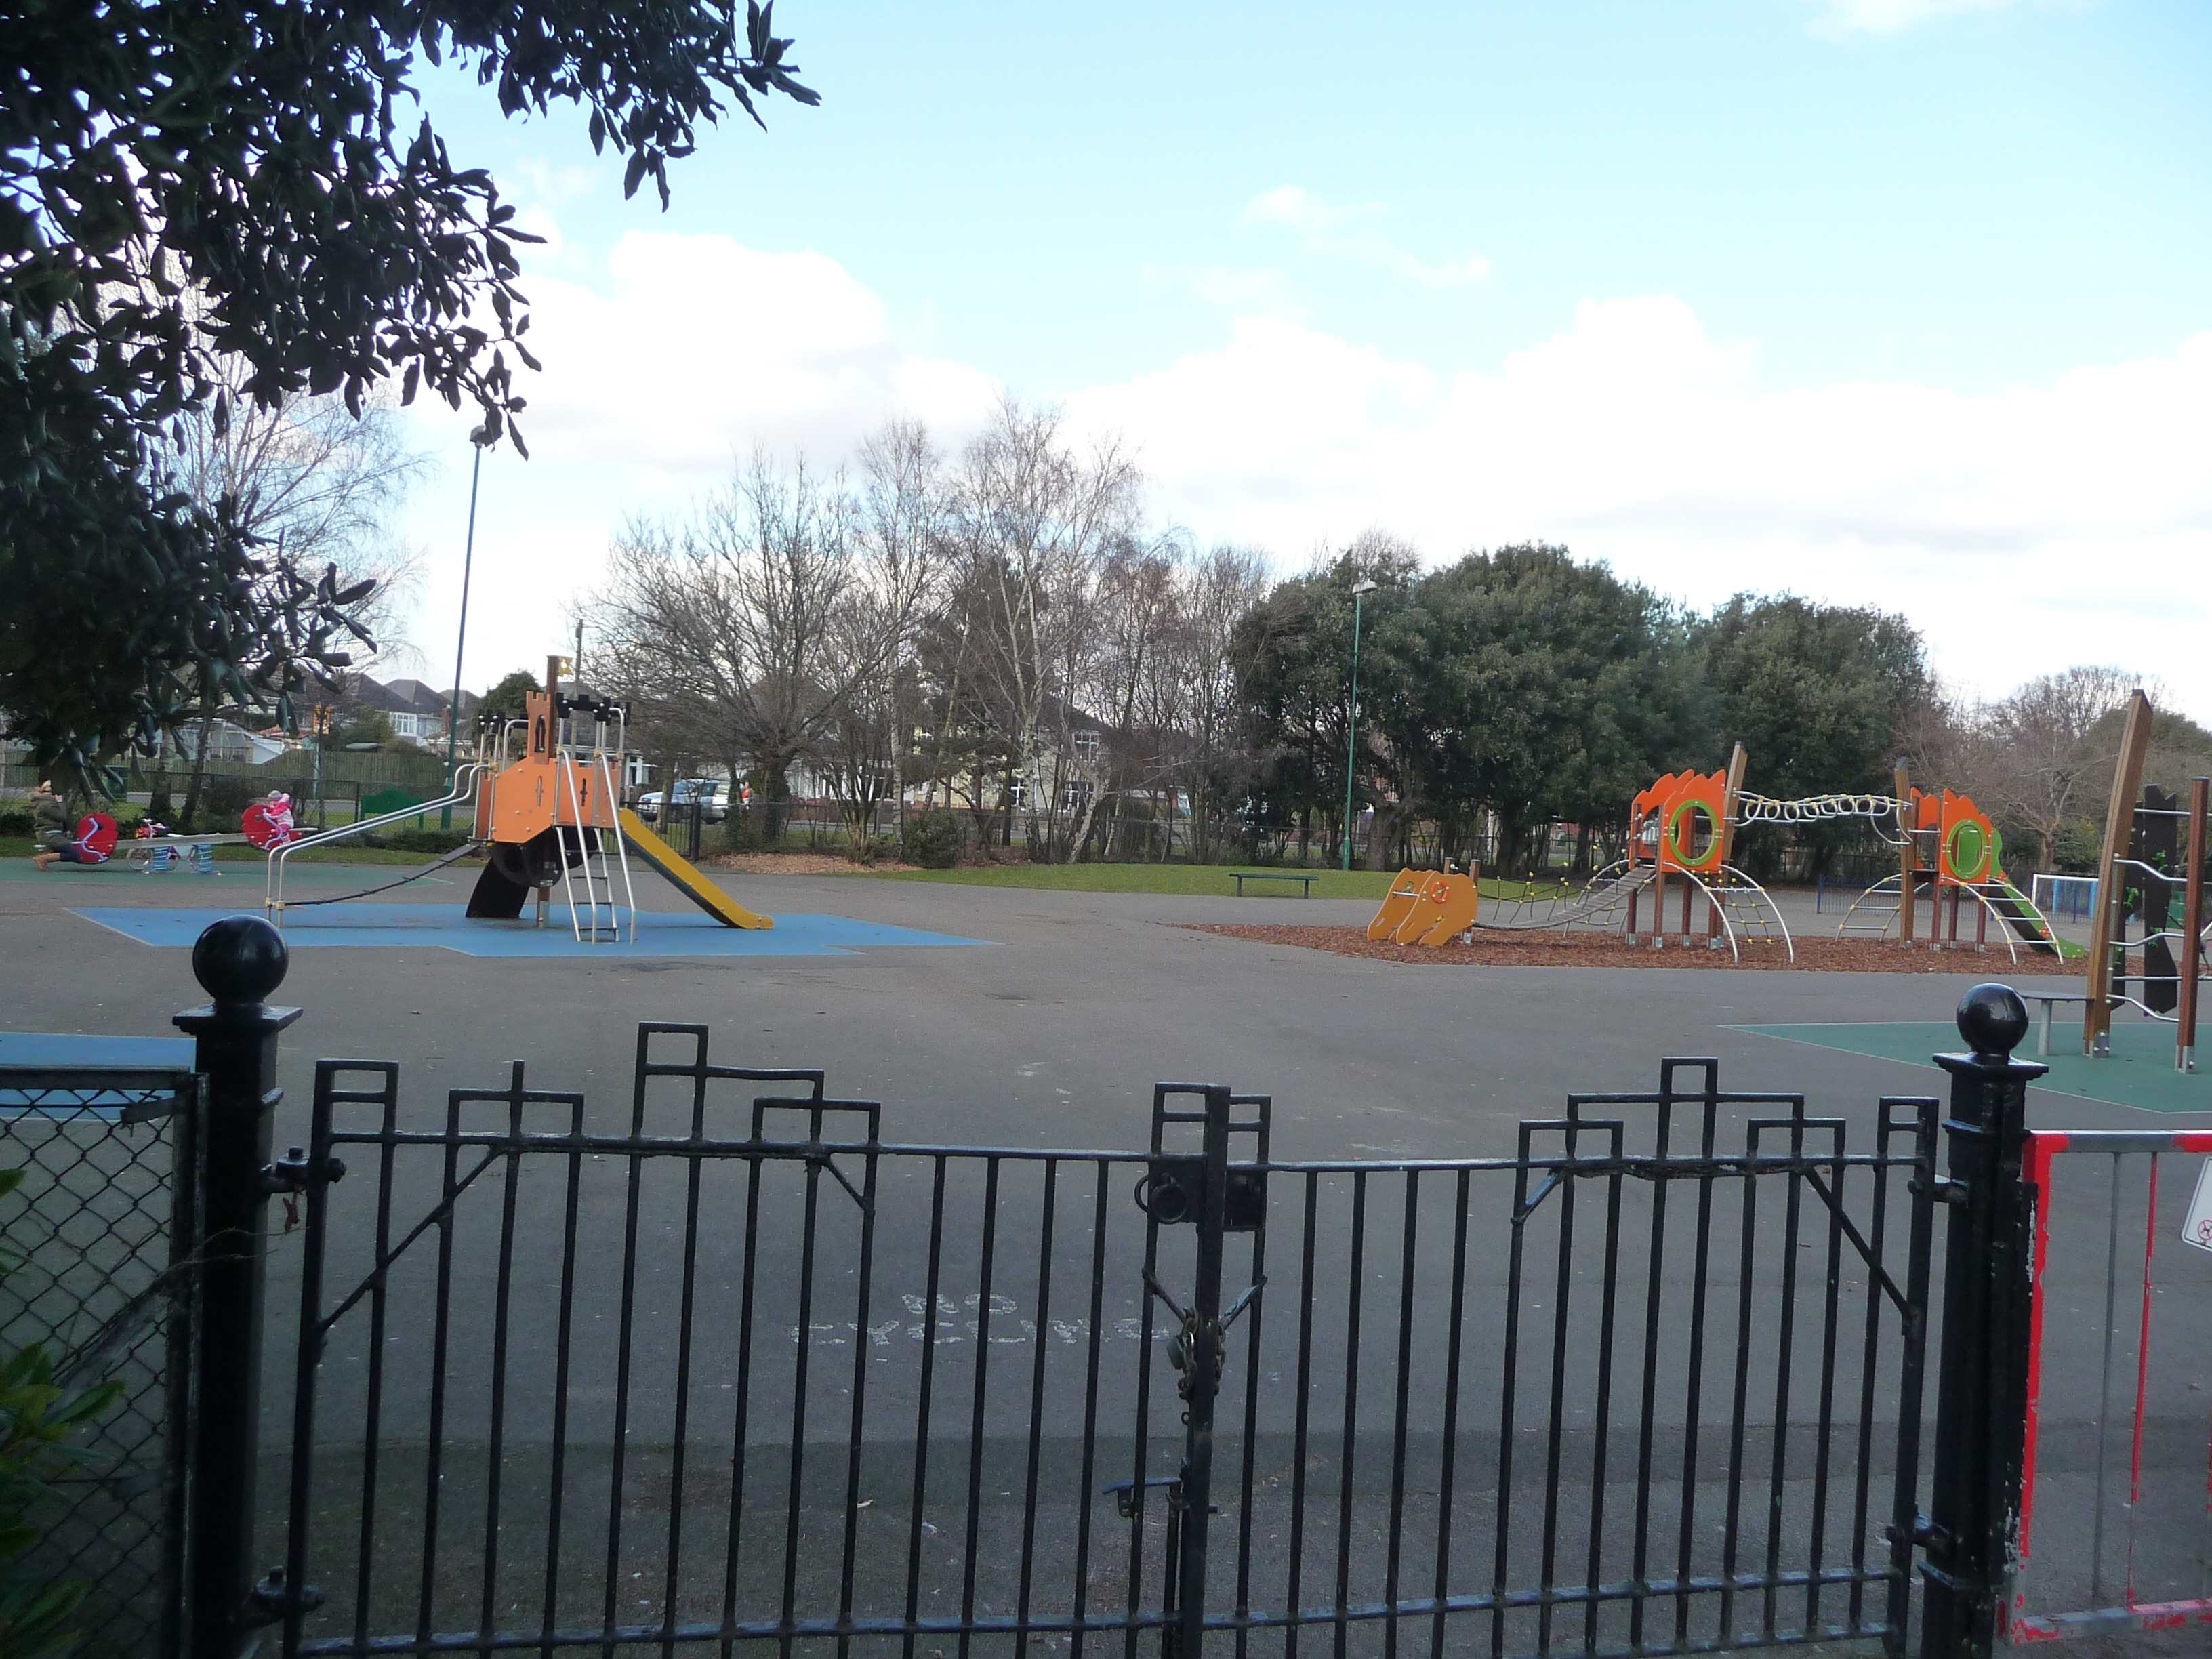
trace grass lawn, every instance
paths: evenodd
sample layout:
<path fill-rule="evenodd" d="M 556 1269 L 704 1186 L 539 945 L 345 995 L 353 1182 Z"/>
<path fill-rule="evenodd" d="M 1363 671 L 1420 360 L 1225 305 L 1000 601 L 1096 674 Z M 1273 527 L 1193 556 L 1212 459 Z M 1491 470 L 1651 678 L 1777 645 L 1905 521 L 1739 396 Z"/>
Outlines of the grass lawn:
<path fill-rule="evenodd" d="M 1234 866 L 1145 864 L 1094 863 L 1064 865 L 1012 865 L 939 871 L 854 872 L 877 879 L 934 882 L 950 884 L 1085 891 L 1235 896 Z M 1313 897 L 1380 901 L 1396 872 L 1315 870 L 1298 872 L 1315 876 Z M 1293 883 L 1247 883 L 1245 896 L 1297 896 L 1299 889 Z M 1485 880 L 1480 884 L 1485 896 L 1520 897 L 1524 890 L 1522 883 Z"/>

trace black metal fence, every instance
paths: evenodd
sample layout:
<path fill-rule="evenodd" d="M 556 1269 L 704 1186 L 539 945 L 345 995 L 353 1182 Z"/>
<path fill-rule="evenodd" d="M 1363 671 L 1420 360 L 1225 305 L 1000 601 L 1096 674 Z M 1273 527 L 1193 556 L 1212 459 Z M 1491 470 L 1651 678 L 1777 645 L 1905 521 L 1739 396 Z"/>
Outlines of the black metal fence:
<path fill-rule="evenodd" d="M 1516 1158 L 1395 1164 L 1270 1162 L 1266 1099 L 1162 1085 L 1150 1149 L 1127 1153 L 905 1146 L 882 1139 L 882 1108 L 829 1097 L 823 1075 L 714 1064 L 703 1028 L 645 1027 L 628 1113 L 603 1122 L 582 1097 L 510 1085 L 413 1107 L 392 1064 L 323 1063 L 305 1170 L 353 1173 L 308 1184 L 285 1576 L 323 1597 L 293 1607 L 285 1652 L 802 1649 L 1122 1651 L 1147 1629 L 1248 1651 L 1656 1651 L 1904 1634 L 1908 1598 L 1936 1120 L 1934 1102 L 1889 1102 L 1870 1147 L 1794 1097 L 1725 1094 L 1710 1062 L 1670 1062 L 1656 1094 L 1574 1099 L 1565 1118 L 1525 1125 Z"/>
<path fill-rule="evenodd" d="M 1652 1094 L 1571 1097 L 1563 1116 L 1525 1122 L 1510 1158 L 1290 1163 L 1271 1156 L 1268 1101 L 1214 1085 L 1159 1085 L 1148 1146 L 1127 1152 L 918 1146 L 884 1138 L 885 1109 L 830 1096 L 823 1074 L 717 1063 L 702 1027 L 643 1026 L 628 1101 L 532 1089 L 519 1062 L 503 1087 L 411 1100 L 394 1061 L 320 1063 L 308 1145 L 275 1157 L 269 1139 L 283 951 L 271 929 L 238 917 L 216 924 L 194 959 L 216 1002 L 179 1019 L 198 1040 L 197 1108 L 161 1121 L 193 1127 L 179 1246 L 142 1229 L 118 1260 L 188 1263 L 163 1330 L 166 1504 L 155 1528 L 167 1651 L 230 1659 L 258 1642 L 285 1654 L 1088 1653 L 1662 1654 L 1856 1639 L 1942 1659 L 1990 1651 L 2015 1554 L 2029 1400 L 2031 1234 L 2019 999 L 1984 987 L 1962 1006 L 1950 1102 L 1885 1100 L 1865 1140 L 1795 1096 L 1725 1093 L 1711 1061 L 1667 1061 Z M 45 1212 L 145 1213 L 155 1188 L 69 1187 L 56 1175 Z M 300 1210 L 296 1280 L 264 1306 L 273 1197 Z M 91 1279 L 116 1277 L 97 1231 L 67 1240 Z"/>
<path fill-rule="evenodd" d="M 120 1401 L 74 1439 L 86 1455 L 50 1483 L 52 1495 L 21 1517 L 43 1533 L 20 1565 L 38 1581 L 85 1581 L 91 1588 L 74 1620 L 88 1651 L 130 1659 L 171 1650 L 177 1632 L 163 1628 L 179 1583 L 184 1430 L 188 1416 L 194 1238 L 191 1203 L 198 1088 L 191 1073 L 51 1066 L 0 1076 L 0 1168 L 23 1171 L 4 1218 L 8 1270 L 0 1275 L 0 1325 L 11 1353 L 38 1345 L 53 1364 L 54 1382 L 71 1393 L 107 1380 L 122 1383 Z"/>

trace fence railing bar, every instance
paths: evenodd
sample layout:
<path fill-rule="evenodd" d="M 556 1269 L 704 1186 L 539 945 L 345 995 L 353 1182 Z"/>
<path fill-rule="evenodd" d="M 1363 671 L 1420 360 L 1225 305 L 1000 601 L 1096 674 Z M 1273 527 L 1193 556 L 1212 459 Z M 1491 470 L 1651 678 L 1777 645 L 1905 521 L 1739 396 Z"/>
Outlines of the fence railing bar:
<path fill-rule="evenodd" d="M 1509 1592 L 1502 1598 L 1484 1593 L 1276 1611 L 1209 1613 L 1204 1623 L 1207 1631 L 1279 1630 L 1401 1620 L 1557 1607 L 1585 1607 L 1650 1595 L 1709 1595 L 1728 1589 L 1753 1595 L 1766 1587 L 1763 1576 L 1752 1575 L 1732 1583 L 1713 1576 L 1644 1584 L 1623 1583 Z M 1144 1631 L 1172 1627 L 1177 1616 L 1158 1611 L 1141 1613 L 1130 1622 L 1040 1612 L 1024 1622 L 1011 1614 L 981 1613 L 971 1619 L 924 1615 L 910 1629 L 918 1637 L 1071 1635 Z M 787 1643 L 811 1638 L 894 1637 L 909 1633 L 907 1621 L 885 1616 L 847 1619 L 814 1618 L 673 1626 L 672 1638 L 681 1644 L 745 1641 Z M 504 1632 L 486 1644 L 475 1632 L 419 1638 L 375 1638 L 363 1644 L 337 1639 L 306 1642 L 298 1651 L 305 1656 L 503 1650 L 538 1644 L 538 1636 Z M 1747 1632 L 1728 1646 L 1789 1646 L 1884 1637 L 1889 1626 L 1837 1626 L 1779 1633 L 1769 1641 Z M 596 1646 L 610 1635 L 623 1646 L 658 1644 L 672 1627 L 638 1624 L 608 1631 L 596 1627 L 556 1632 L 556 1647 Z M 1599 1659 L 1714 1651 L 1714 1644 L 1698 1642 L 1638 1649 L 1626 1647 L 1600 1649 Z M 1808 1572 L 1786 1572 L 1778 1589 L 1802 1589 Z M 1839 1572 L 1829 1572 L 1827 1582 L 1842 1583 Z"/>
<path fill-rule="evenodd" d="M 1365 1267 L 1365 1239 L 1368 1177 L 1363 1173 L 1354 1176 L 1349 1240 L 1340 1471 L 1336 1539 L 1334 1607 L 1340 1611 L 1349 1603 L 1358 1418 Z M 1341 1659 L 1346 1638 L 1340 1626 L 1335 1638 L 1336 1652 Z"/>
<path fill-rule="evenodd" d="M 995 1158 L 988 1161 L 982 1205 L 982 1232 L 979 1253 L 979 1283 L 973 1375 L 962 1589 L 963 1620 L 973 1618 L 976 1599 L 987 1399 L 989 1365 L 993 1285 L 1000 1204 L 1000 1164 Z M 962 1659 L 965 1659 L 967 1646 L 964 1639 L 961 1647 Z"/>
<path fill-rule="evenodd" d="M 679 1314 L 674 1386 L 668 1516 L 662 1585 L 662 1613 L 665 1622 L 675 1620 L 680 1582 L 690 1425 L 694 1316 L 696 1308 L 701 1193 L 703 1165 L 695 1159 L 685 1165 L 684 1242 L 678 1291 Z M 694 1073 L 690 1094 L 691 1139 L 703 1137 L 706 1094 L 703 1079 Z M 635 1097 L 641 1106 L 645 1079 L 641 1074 L 635 1079 Z M 674 1644 L 663 1642 L 664 1659 L 673 1659 Z"/>
<path fill-rule="evenodd" d="M 1840 1170 L 1834 1186 L 1838 1202 L 1828 1206 L 1816 1446 L 1808 1558 L 1816 1571 L 1826 1559 L 1838 1335 L 1841 1316 L 1843 1237 L 1841 1229 L 1843 1187 Z M 1820 1586 L 1817 1580 L 1808 1589 L 1804 1623 L 1809 1626 L 1819 1623 Z M 1834 1135 L 1835 1150 L 1840 1152 L 1843 1137 L 1839 1129 Z M 1879 1299 L 1869 1294 L 1870 1304 Z"/>
<path fill-rule="evenodd" d="M 1073 1579 L 1073 1613 L 1080 1619 L 1088 1610 L 1092 1505 L 1097 1470 L 1097 1436 L 1103 1341 L 1103 1299 L 1110 1170 L 1103 1166 L 1094 1166 L 1091 1284 L 1087 1320 L 1083 1443 L 1080 1456 L 1080 1473 L 1075 1494 L 1077 1538 Z M 1072 1659 L 1081 1659 L 1082 1637 L 1079 1632 L 1072 1643 Z M 914 1611 L 913 1591 L 909 1589 L 909 1618 Z"/>
<path fill-rule="evenodd" d="M 750 1438 L 750 1409 L 757 1327 L 758 1242 L 763 1168 L 757 1161 L 748 1168 L 744 1237 L 742 1248 L 736 1377 L 733 1383 L 731 1487 L 726 1517 L 726 1553 L 723 1593 L 723 1623 L 735 1623 L 738 1591 L 738 1565 L 744 1537 L 744 1498 L 749 1472 L 747 1451 Z M 732 1647 L 724 1644 L 724 1659 L 730 1659 Z"/>
<path fill-rule="evenodd" d="M 1251 1599 L 1253 1505 L 1249 1498 L 1255 1484 L 1264 1299 L 1255 1297 L 1245 1310 L 1247 1326 L 1243 1371 L 1243 1442 L 1240 1486 L 1245 1499 L 1239 1505 L 1235 1607 L 1240 1613 L 1249 1611 Z M 1231 1124 L 1231 1131 L 1247 1130 L 1256 1134 L 1257 1158 L 1263 1163 L 1268 1155 L 1273 1100 L 1263 1097 L 1249 1101 L 1240 1096 L 1234 1103 L 1256 1105 L 1260 1115 L 1249 1125 Z M 1251 1235 L 1250 1283 L 1265 1284 L 1267 1229 L 1264 1224 Z M 1246 1659 L 1248 1643 L 1240 1626 L 1237 1639 L 1237 1659 Z"/>
<path fill-rule="evenodd" d="M 1735 1376 L 1729 1416 L 1728 1466 L 1723 1535 L 1723 1581 L 1719 1619 L 1723 1632 L 1734 1629 L 1735 1586 L 1741 1548 L 1744 1457 L 1747 1434 L 1749 1366 L 1754 1315 L 1753 1300 L 1758 1182 L 1747 1182 L 1742 1185 L 1738 1305 L 1735 1343 Z M 1761 1126 L 1755 1121 L 1746 1130 L 1755 1150 Z"/>
<path fill-rule="evenodd" d="M 1591 1482 L 1592 1497 L 1585 1579 L 1598 1583 L 1602 1577 L 1605 1505 L 1612 1419 L 1612 1385 L 1618 1294 L 1622 1194 L 1622 1180 L 1617 1174 L 1607 1180 L 1601 1315 L 1597 1341 L 1595 1397 L 1593 1407 L 1595 1440 Z M 1598 1641 L 1598 1621 L 1594 1610 L 1585 1620 L 1584 1644 L 1585 1654 L 1595 1654 Z M 1616 1123 L 1607 1127 L 1617 1154 L 1623 1137 L 1624 1126 Z"/>
<path fill-rule="evenodd" d="M 1026 1619 L 1031 1608 L 1034 1581 L 1036 1534 L 1048 1337 L 1050 1324 L 1059 1164 L 1045 1164 L 1038 1233 L 1038 1261 L 1034 1322 L 1037 1334 L 1033 1349 L 1024 1482 L 1024 1497 L 1017 1616 Z M 855 1477 L 858 1470 L 859 1437 L 856 1425 L 854 1452 Z"/>
<path fill-rule="evenodd" d="M 1498 1450 L 1495 1510 L 1492 1595 L 1498 1600 L 1492 1615 L 1491 1659 L 1501 1659 L 1505 1651 L 1504 1596 L 1510 1578 L 1510 1551 L 1512 1536 L 1512 1481 L 1519 1360 L 1519 1333 L 1526 1229 L 1516 1224 L 1509 1229 L 1498 1413 Z M 1529 1167 L 1524 1163 L 1516 1168 L 1511 1216 L 1517 1218 L 1527 1213 Z M 1523 1124 L 1519 1132 L 1519 1150 L 1525 1155 L 1529 1151 L 1530 1128 Z"/>
<path fill-rule="evenodd" d="M 805 1173 L 791 1410 L 791 1436 L 787 1469 L 787 1498 L 781 1565 L 781 1602 L 783 1620 L 788 1622 L 796 1615 L 802 1510 L 797 1496 L 803 1492 L 806 1443 L 805 1427 L 813 1343 L 812 1330 L 820 1209 L 820 1164 L 808 1163 Z M 779 1650 L 787 1659 L 790 1650 L 787 1640 Z"/>
<path fill-rule="evenodd" d="M 1395 1603 L 1399 1598 L 1406 1486 L 1407 1442 L 1412 1387 L 1413 1349 L 1420 1175 L 1411 1171 L 1404 1178 L 1401 1244 L 1399 1267 L 1400 1290 L 1395 1351 L 1396 1387 L 1394 1403 L 1393 1454 L 1385 1565 L 1385 1599 Z M 1395 1620 L 1384 1632 L 1384 1659 L 1397 1659 L 1397 1626 Z"/>
<path fill-rule="evenodd" d="M 1451 1560 L 1453 1510 L 1456 1483 L 1457 1430 L 1465 1316 L 1465 1291 L 1471 1176 L 1464 1170 L 1456 1177 L 1453 1225 L 1453 1255 L 1447 1319 L 1447 1353 L 1443 1390 L 1443 1456 L 1438 1498 L 1433 1595 L 1439 1601 L 1447 1595 Z M 1444 1651 L 1446 1618 L 1439 1610 L 1431 1625 L 1431 1659 L 1439 1659 Z"/>
<path fill-rule="evenodd" d="M 932 1159 L 933 1181 L 927 1257 L 923 1307 L 920 1314 L 922 1348 L 917 1392 L 915 1460 L 909 1510 L 905 1622 L 909 1631 L 902 1650 L 906 1659 L 914 1659 L 915 1639 L 911 1631 L 919 1615 L 920 1565 L 924 1529 L 939 1302 L 940 1297 L 946 1166 L 944 1158 Z M 734 1547 L 732 1543 L 732 1599 L 725 1612 L 726 1621 L 734 1617 Z M 1085 1510 L 1083 1544 L 1087 1545 L 1087 1504 Z M 1086 1449 L 1091 1437 L 1086 1426 Z"/>
<path fill-rule="evenodd" d="M 1770 1578 L 1779 1569 L 1786 1471 L 1787 1438 L 1797 1328 L 1797 1261 L 1801 1231 L 1802 1182 L 1791 1182 L 1786 1188 L 1779 1305 L 1778 1312 L 1778 1340 L 1767 1512 L 1765 1519 L 1765 1570 Z M 1778 1611 L 1777 1591 L 1771 1584 L 1763 1595 L 1760 1628 L 1768 1637 L 1774 1633 Z M 1787 1125 L 1793 1158 L 1802 1152 L 1805 1127 L 1801 1115 Z"/>
<path fill-rule="evenodd" d="M 551 1435 L 552 1443 L 547 1502 L 548 1526 L 541 1612 L 541 1654 L 550 1656 L 552 1652 L 550 1636 L 558 1621 L 557 1569 L 561 1556 L 566 1499 L 568 1398 L 576 1279 L 583 1154 L 574 1151 L 567 1158 Z M 580 1096 L 570 1101 L 572 1124 L 580 1128 L 585 1108 Z"/>
<path fill-rule="evenodd" d="M 1301 1274 L 1298 1301 L 1299 1316 L 1293 1437 L 1290 1540 L 1285 1598 L 1290 1604 L 1297 1605 L 1302 1587 L 1313 1346 L 1312 1333 L 1316 1265 L 1319 1176 L 1309 1174 L 1304 1180 L 1304 1196 Z M 1294 1629 L 1285 1633 L 1285 1659 L 1297 1659 L 1298 1632 Z"/>
<path fill-rule="evenodd" d="M 863 1190 L 855 1195 L 861 1207 L 854 1328 L 854 1364 L 849 1389 L 850 1399 L 838 1615 L 842 1622 L 852 1616 L 858 1557 L 858 1529 L 861 1510 L 862 1453 L 866 1440 L 867 1389 L 873 1334 L 872 1329 L 878 1158 L 870 1153 L 863 1168 Z M 1043 1255 L 1049 1261 L 1051 1231 L 1049 1183 L 1054 1171 L 1048 1164 Z M 1029 1541 L 1025 1530 L 1024 1550 L 1024 1595 L 1027 1583 Z M 839 1659 L 848 1659 L 849 1642 L 841 1638 L 838 1646 Z M 674 1617 L 672 1594 L 666 1607 L 667 1617 Z"/>
<path fill-rule="evenodd" d="M 505 1174 L 495 1297 L 486 1468 L 485 1518 L 483 1537 L 479 1626 L 484 1634 L 493 1632 L 497 1616 L 499 1554 L 501 1528 L 508 1357 L 515 1228 L 521 1173 L 520 1154 L 510 1152 Z M 520 1098 L 523 1063 L 514 1061 L 513 1078 L 516 1097 L 511 1103 L 512 1122 L 519 1130 L 523 1107 Z"/>
<path fill-rule="evenodd" d="M 451 1290 L 453 1253 L 453 1212 L 461 1188 L 456 1185 L 459 1146 L 447 1146 L 442 1166 L 443 1197 L 434 1212 L 438 1241 L 425 1475 L 424 1510 L 417 1591 L 417 1635 L 427 1638 L 434 1627 L 439 1534 L 442 1512 L 445 1425 L 451 1317 Z M 447 1098 L 448 1125 L 458 1130 L 461 1102 L 457 1092 Z M 494 1161 L 489 1152 L 470 1180 Z"/>

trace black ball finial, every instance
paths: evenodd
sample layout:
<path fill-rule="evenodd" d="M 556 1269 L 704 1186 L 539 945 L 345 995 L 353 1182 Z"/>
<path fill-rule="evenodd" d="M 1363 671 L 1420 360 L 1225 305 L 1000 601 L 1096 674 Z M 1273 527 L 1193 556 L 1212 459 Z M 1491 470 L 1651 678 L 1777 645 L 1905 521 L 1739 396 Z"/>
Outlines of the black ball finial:
<path fill-rule="evenodd" d="M 222 918 L 204 930 L 194 945 L 192 961 L 193 974 L 219 1010 L 256 1008 L 283 981 L 289 967 L 289 950 L 280 932 L 262 917 L 240 915 Z"/>
<path fill-rule="evenodd" d="M 1956 1026 L 1978 1060 L 1996 1064 L 2008 1063 L 2012 1051 L 2027 1037 L 2031 1020 L 2023 1000 L 2010 987 L 1992 982 L 1976 986 L 1961 999 L 1956 1015 Z"/>

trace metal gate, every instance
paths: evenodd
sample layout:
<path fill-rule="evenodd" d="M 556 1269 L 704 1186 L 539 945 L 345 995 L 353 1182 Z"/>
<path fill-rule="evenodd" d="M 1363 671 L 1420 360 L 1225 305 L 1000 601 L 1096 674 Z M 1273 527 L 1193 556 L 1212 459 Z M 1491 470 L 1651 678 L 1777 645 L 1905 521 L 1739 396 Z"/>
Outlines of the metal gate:
<path fill-rule="evenodd" d="M 1097 1653 L 1173 1653 L 1675 1651 L 1871 1636 L 1903 1652 L 1919 1480 L 1938 1115 L 1933 1100 L 1886 1100 L 1869 1145 L 1793 1096 L 1723 1093 L 1712 1060 L 1668 1060 L 1655 1093 L 1572 1097 L 1564 1116 L 1522 1123 L 1511 1155 L 1452 1160 L 1284 1161 L 1272 1156 L 1268 1100 L 1211 1085 L 1159 1085 L 1147 1149 L 1121 1152 L 904 1145 L 882 1138 L 883 1107 L 830 1097 L 823 1073 L 714 1064 L 704 1027 L 643 1025 L 626 1109 L 526 1086 L 451 1092 L 440 1109 L 404 1103 L 395 1064 L 327 1060 L 318 1066 L 312 1146 L 286 1164 L 305 1190 L 281 1611 L 285 1655 L 462 1652 Z"/>

